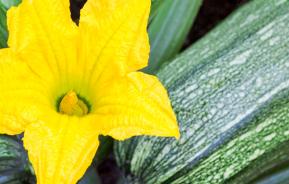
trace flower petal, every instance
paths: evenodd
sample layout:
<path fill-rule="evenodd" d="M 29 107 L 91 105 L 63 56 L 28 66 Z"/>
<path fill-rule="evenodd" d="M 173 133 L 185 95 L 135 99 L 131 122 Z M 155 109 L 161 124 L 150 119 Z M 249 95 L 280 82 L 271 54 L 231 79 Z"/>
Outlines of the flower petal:
<path fill-rule="evenodd" d="M 45 86 L 40 82 L 38 77 L 29 69 L 26 64 L 18 60 L 18 59 L 13 53 L 10 49 L 1 49 L 0 52 L 0 134 L 17 134 L 21 133 L 24 129 L 26 125 L 34 121 L 40 113 L 47 111 L 46 107 L 51 107 L 49 100 L 45 95 Z"/>
<path fill-rule="evenodd" d="M 92 81 L 92 83 L 101 78 L 104 79 L 118 75 L 124 75 L 129 72 L 138 70 L 147 66 L 149 53 L 149 44 L 147 32 L 147 26 L 151 0 L 88 0 L 81 12 L 80 23 L 79 23 L 81 42 L 81 59 L 84 63 L 84 69 L 87 73 L 91 73 L 87 79 Z"/>
<path fill-rule="evenodd" d="M 52 114 L 42 121 L 29 125 L 25 131 L 24 138 L 24 145 L 28 152 L 29 159 L 31 162 L 36 173 L 37 181 L 38 184 L 48 184 L 52 183 L 63 184 L 74 184 L 82 177 L 91 163 L 99 144 L 98 138 L 98 134 L 90 124 L 79 120 L 79 118 L 70 116 L 56 114 Z"/>
<path fill-rule="evenodd" d="M 101 133 L 105 135 L 110 135 L 116 139 L 121 140 L 137 135 L 171 136 L 178 138 L 179 136 L 178 124 L 174 113 L 171 107 L 169 99 L 166 91 L 156 77 L 137 72 L 134 72 L 127 75 L 127 77 L 117 80 L 111 84 L 109 84 L 96 92 L 98 97 L 94 103 L 94 105 L 92 113 L 99 117 L 95 119 Z"/>
<path fill-rule="evenodd" d="M 36 72 L 45 80 L 49 79 L 52 81 L 58 80 L 59 75 L 66 76 L 63 73 L 69 69 L 67 63 L 71 63 L 75 62 L 77 58 L 76 55 L 77 27 L 73 22 L 70 16 L 69 0 L 23 0 L 21 4 L 17 7 L 14 7 L 9 10 L 7 14 L 7 19 L 9 34 L 8 44 L 10 48 L 14 50 L 23 60 L 29 64 L 32 69 Z"/>

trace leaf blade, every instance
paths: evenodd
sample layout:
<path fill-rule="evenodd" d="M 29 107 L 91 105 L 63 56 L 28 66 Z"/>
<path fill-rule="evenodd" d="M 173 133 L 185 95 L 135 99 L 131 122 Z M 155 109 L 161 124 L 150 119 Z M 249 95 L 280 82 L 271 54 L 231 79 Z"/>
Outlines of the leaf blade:
<path fill-rule="evenodd" d="M 153 11 L 151 12 L 155 14 L 149 26 L 149 34 L 151 47 L 151 51 L 149 65 L 144 71 L 150 73 L 155 73 L 159 69 L 162 64 L 168 60 L 173 58 L 180 50 L 188 34 L 197 14 L 200 7 L 202 3 L 202 0 L 185 0 L 179 1 L 171 0 L 167 0 L 161 3 L 158 8 L 156 13 Z"/>

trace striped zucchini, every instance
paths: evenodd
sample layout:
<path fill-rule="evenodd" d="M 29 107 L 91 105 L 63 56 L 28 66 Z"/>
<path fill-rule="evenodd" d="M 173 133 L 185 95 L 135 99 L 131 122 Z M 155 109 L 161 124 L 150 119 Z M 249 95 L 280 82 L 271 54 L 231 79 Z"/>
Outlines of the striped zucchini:
<path fill-rule="evenodd" d="M 22 145 L 16 137 L 7 136 L 3 135 L 0 135 L 0 184 L 21 184 L 26 182 L 33 183 L 34 177 L 29 174 L 29 166 L 26 153 L 25 152 Z"/>
<path fill-rule="evenodd" d="M 118 164 L 125 172 L 126 178 L 123 183 L 139 183 L 152 184 L 167 183 L 172 184 L 195 183 L 252 183 L 267 172 L 279 165 L 289 161 L 289 43 L 289 0 L 254 0 L 238 10 L 214 30 L 157 73 L 169 92 L 173 107 L 177 115 L 181 131 L 181 136 L 180 140 L 152 137 L 137 137 L 124 142 L 117 143 L 114 149 Z"/>

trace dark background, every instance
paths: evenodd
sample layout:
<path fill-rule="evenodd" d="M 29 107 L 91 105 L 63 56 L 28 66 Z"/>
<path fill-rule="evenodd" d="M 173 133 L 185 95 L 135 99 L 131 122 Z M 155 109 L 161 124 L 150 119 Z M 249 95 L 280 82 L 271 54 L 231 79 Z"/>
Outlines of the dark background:
<path fill-rule="evenodd" d="M 187 38 L 183 49 L 185 49 L 196 41 L 203 36 L 213 28 L 221 21 L 225 19 L 230 13 L 240 6 L 249 1 L 250 0 L 203 0 L 203 3 L 200 9 L 199 13 L 191 30 Z M 97 170 L 104 184 L 115 184 L 121 172 L 118 169 L 112 155 L 111 155 L 106 159 L 98 166 Z M 77 21 L 79 18 L 79 11 L 84 4 L 86 0 L 71 0 L 71 5 L 72 19 Z"/>
<path fill-rule="evenodd" d="M 230 13 L 240 6 L 244 4 L 250 0 L 203 0 L 203 3 L 193 26 L 191 30 L 190 34 L 187 39 L 187 45 L 190 45 L 197 40 L 203 36 L 209 31 L 213 28 L 221 21 L 227 17 Z"/>

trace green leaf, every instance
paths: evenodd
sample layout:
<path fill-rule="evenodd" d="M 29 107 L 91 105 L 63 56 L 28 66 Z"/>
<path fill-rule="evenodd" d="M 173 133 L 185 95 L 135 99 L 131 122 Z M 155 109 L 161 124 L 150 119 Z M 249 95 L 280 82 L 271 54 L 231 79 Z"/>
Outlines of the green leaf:
<path fill-rule="evenodd" d="M 0 48 L 7 47 L 7 35 L 6 20 L 6 10 L 0 3 Z"/>
<path fill-rule="evenodd" d="M 151 19 L 148 32 L 149 32 L 150 41 L 151 47 L 151 51 L 149 65 L 144 71 L 148 73 L 155 73 L 160 67 L 163 63 L 173 58 L 180 50 L 186 38 L 200 7 L 202 0 L 154 0 L 152 6 Z"/>
<path fill-rule="evenodd" d="M 151 22 L 156 15 L 159 9 L 160 5 L 164 2 L 166 1 L 160 0 L 152 0 L 151 12 L 150 13 L 149 24 Z"/>
<path fill-rule="evenodd" d="M 18 5 L 20 2 L 20 0 L 0 0 L 0 48 L 8 47 L 7 46 L 7 41 L 8 35 L 6 19 L 7 19 L 6 14 L 7 10 L 12 6 Z"/>
<path fill-rule="evenodd" d="M 3 7 L 7 8 L 5 9 L 8 10 L 11 6 L 15 6 L 17 5 L 22 1 L 20 0 L 0 0 L 0 4 L 4 6 Z"/>

